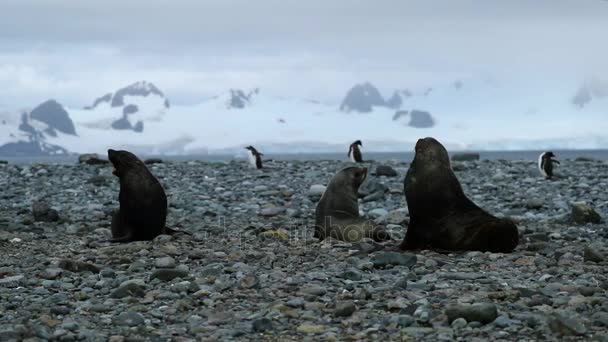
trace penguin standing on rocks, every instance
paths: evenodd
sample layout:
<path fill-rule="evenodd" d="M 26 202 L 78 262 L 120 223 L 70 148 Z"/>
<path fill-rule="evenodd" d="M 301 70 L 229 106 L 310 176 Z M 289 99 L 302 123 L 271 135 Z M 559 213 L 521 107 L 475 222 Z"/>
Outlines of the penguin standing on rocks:
<path fill-rule="evenodd" d="M 263 154 L 257 151 L 254 147 L 250 145 L 245 148 L 249 151 L 248 155 L 248 159 L 251 165 L 257 169 L 262 169 L 263 165 L 262 164 L 262 158 Z"/>
<path fill-rule="evenodd" d="M 560 164 L 558 160 L 554 159 L 555 157 L 554 153 L 550 151 L 542 153 L 539 157 L 538 163 L 538 167 L 542 175 L 547 179 L 551 179 L 553 176 L 553 163 L 555 163 Z"/>
<path fill-rule="evenodd" d="M 348 156 L 351 162 L 359 163 L 363 162 L 362 155 L 360 148 L 362 147 L 362 143 L 359 139 L 350 145 L 349 149 Z"/>

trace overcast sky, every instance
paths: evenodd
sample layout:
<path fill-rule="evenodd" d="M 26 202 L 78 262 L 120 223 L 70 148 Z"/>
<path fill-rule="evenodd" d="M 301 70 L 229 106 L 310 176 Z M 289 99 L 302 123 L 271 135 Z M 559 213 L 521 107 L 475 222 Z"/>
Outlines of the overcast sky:
<path fill-rule="evenodd" d="M 93 1 L 59 0 L 3 0 L 0 9 L 0 105 L 31 106 L 52 97 L 69 106 L 89 104 L 95 97 L 141 79 L 152 81 L 176 103 L 193 103 L 232 87 L 247 88 L 257 86 L 272 94 L 305 97 L 337 102 L 354 83 L 370 80 L 387 93 L 394 88 L 418 87 L 469 78 L 493 76 L 535 80 L 541 79 L 564 80 L 594 76 L 608 78 L 608 1 L 600 0 L 420 0 L 256 0 L 115 0 Z"/>

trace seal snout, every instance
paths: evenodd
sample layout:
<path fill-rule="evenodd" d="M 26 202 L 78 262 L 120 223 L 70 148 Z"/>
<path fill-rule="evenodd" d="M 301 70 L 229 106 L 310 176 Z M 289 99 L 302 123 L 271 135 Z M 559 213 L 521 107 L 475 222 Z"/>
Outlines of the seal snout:
<path fill-rule="evenodd" d="M 112 174 L 116 176 L 118 176 L 118 172 L 117 170 L 116 163 L 117 151 L 112 149 L 108 149 L 108 158 L 113 167 L 112 170 Z"/>

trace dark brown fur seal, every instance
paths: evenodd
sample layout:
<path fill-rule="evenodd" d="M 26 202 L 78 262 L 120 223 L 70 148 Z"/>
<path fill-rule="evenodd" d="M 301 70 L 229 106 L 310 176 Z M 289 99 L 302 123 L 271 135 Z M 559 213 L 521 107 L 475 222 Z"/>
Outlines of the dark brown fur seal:
<path fill-rule="evenodd" d="M 374 222 L 361 218 L 359 214 L 358 195 L 358 191 L 359 187 L 367 177 L 367 168 L 354 166 L 345 168 L 338 172 L 332 179 L 327 187 L 316 208 L 315 215 L 315 230 L 314 237 L 324 240 L 325 238 L 329 237 L 348 242 L 355 242 L 359 241 L 363 238 L 371 238 L 376 241 L 383 241 L 390 240 L 390 235 L 381 227 L 376 226 Z"/>
<path fill-rule="evenodd" d="M 114 167 L 113 173 L 120 179 L 120 191 L 119 195 L 120 209 L 112 216 L 112 242 L 125 242 L 145 240 L 151 240 L 161 234 L 168 234 L 174 231 L 165 227 L 167 212 L 167 198 L 163 188 L 157 179 L 151 173 L 141 160 L 129 151 L 118 151 L 110 149 L 107 156 Z"/>
<path fill-rule="evenodd" d="M 517 227 L 514 223 L 508 220 L 496 218 L 479 207 L 466 197 L 459 182 L 451 168 L 447 151 L 438 141 L 432 138 L 419 139 L 415 148 L 415 157 L 407 173 L 404 184 L 404 189 L 410 215 L 410 223 L 405 237 L 400 248 L 406 250 L 431 248 L 449 250 L 468 250 L 510 253 L 517 245 L 519 240 Z"/>

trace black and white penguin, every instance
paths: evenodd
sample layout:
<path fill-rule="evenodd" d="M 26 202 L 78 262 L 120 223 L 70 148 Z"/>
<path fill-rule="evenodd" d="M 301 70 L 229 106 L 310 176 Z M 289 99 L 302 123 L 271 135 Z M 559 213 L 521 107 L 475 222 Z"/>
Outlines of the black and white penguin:
<path fill-rule="evenodd" d="M 551 179 L 553 176 L 553 163 L 555 163 L 559 164 L 559 160 L 553 159 L 555 156 L 553 152 L 550 151 L 542 153 L 539 157 L 538 162 L 538 166 L 539 170 L 543 176 L 547 179 Z"/>
<path fill-rule="evenodd" d="M 257 169 L 262 169 L 262 158 L 263 154 L 257 151 L 252 145 L 245 147 L 249 152 L 248 155 L 248 159 L 252 167 L 254 167 Z"/>
<path fill-rule="evenodd" d="M 360 148 L 362 147 L 362 143 L 359 139 L 350 145 L 349 149 L 348 156 L 351 162 L 354 162 L 359 163 L 363 162 L 362 155 Z"/>

